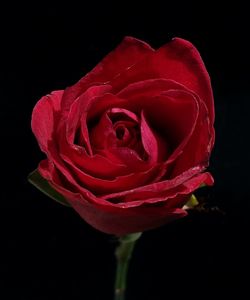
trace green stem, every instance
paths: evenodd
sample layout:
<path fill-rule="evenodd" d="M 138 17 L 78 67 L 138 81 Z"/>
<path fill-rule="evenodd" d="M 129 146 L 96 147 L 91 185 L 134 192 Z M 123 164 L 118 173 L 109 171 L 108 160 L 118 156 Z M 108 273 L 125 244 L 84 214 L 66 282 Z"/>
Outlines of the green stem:
<path fill-rule="evenodd" d="M 115 288 L 115 296 L 114 300 L 125 300 L 125 295 L 126 285 L 127 275 L 129 263 L 135 244 L 136 240 L 140 237 L 142 233 L 133 233 L 120 238 L 120 243 L 116 250 L 115 255 L 116 255 L 117 263 L 116 275 Z"/>

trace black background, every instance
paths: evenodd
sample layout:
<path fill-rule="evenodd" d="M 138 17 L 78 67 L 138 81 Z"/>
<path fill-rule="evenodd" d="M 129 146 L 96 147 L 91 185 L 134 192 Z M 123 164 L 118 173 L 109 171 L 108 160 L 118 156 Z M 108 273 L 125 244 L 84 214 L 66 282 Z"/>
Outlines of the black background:
<path fill-rule="evenodd" d="M 197 299 L 225 298 L 232 296 L 236 299 L 247 299 L 249 270 L 249 167 L 249 95 L 249 22 L 248 9 L 239 2 L 219 6 L 219 0 L 214 5 L 211 1 L 195 3 L 189 1 L 174 4 L 167 1 L 145 3 L 131 3 L 83 2 L 81 6 L 72 3 L 47 5 L 43 2 L 28 5 L 12 3 L 1 11 L 1 108 L 0 112 L 1 156 L 1 248 L 4 252 L 0 257 L 0 299 L 32 299 L 37 300 L 54 299 L 112 299 L 113 280 L 115 264 L 113 253 L 116 243 L 114 238 L 93 229 L 83 221 L 72 209 L 63 207 L 49 199 L 27 183 L 26 177 L 43 157 L 30 130 L 30 120 L 32 109 L 39 98 L 53 90 L 63 89 L 75 82 L 93 67 L 128 34 L 149 42 L 153 47 L 159 47 L 175 35 L 189 40 L 197 46 L 211 76 L 214 90 L 216 113 L 216 145 L 211 158 L 210 170 L 215 178 L 215 186 L 197 193 L 201 197 L 206 197 L 210 207 L 219 207 L 208 212 L 194 212 L 182 220 L 145 233 L 138 243 L 133 258 L 129 275 L 128 300 L 137 299 L 181 299 L 185 297 Z"/>

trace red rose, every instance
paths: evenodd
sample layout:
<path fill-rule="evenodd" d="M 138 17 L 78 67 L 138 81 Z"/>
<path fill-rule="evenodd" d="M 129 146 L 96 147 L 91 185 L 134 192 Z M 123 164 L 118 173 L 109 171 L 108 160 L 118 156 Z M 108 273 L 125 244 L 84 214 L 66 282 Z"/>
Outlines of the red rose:
<path fill-rule="evenodd" d="M 151 229 L 186 215 L 186 211 L 182 209 L 192 193 L 204 183 L 210 185 L 214 182 L 211 175 L 203 172 L 208 165 L 209 158 L 214 142 L 214 108 L 212 92 L 209 76 L 198 52 L 192 44 L 177 37 L 156 51 L 147 44 L 132 37 L 126 37 L 118 47 L 104 58 L 94 69 L 74 85 L 64 90 L 56 91 L 42 98 L 35 106 L 32 116 L 32 129 L 42 150 L 48 157 L 40 163 L 38 169 L 40 175 L 79 213 L 81 217 L 94 227 L 104 232 L 119 235 Z"/>

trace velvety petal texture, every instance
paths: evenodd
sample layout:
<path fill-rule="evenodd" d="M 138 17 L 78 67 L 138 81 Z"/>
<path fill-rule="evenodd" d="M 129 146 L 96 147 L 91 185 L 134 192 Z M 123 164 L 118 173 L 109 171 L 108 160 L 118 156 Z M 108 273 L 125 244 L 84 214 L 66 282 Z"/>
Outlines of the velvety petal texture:
<path fill-rule="evenodd" d="M 152 229 L 185 216 L 187 212 L 183 209 L 193 192 L 203 184 L 213 185 L 213 178 L 206 170 L 214 143 L 214 101 L 209 76 L 197 49 L 189 42 L 179 38 L 175 38 L 157 50 L 152 49 L 147 43 L 131 37 L 126 37 L 117 48 L 107 55 L 97 66 L 74 85 L 62 91 L 55 91 L 39 100 L 32 113 L 32 129 L 41 149 L 48 157 L 38 165 L 38 172 L 79 214 L 87 222 L 97 229 L 110 234 L 120 235 Z"/>

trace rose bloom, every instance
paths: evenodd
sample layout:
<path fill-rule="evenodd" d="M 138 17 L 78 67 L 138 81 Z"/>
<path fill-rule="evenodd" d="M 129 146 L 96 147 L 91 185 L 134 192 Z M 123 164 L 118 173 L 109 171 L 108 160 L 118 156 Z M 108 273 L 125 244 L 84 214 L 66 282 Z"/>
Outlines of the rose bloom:
<path fill-rule="evenodd" d="M 214 108 L 212 91 L 209 76 L 197 50 L 190 42 L 176 37 L 156 51 L 144 42 L 131 37 L 126 37 L 117 48 L 105 57 L 97 66 L 74 85 L 63 90 L 59 90 L 41 98 L 35 106 L 32 116 L 32 128 L 41 149 L 48 157 L 39 163 L 38 172 L 49 184 L 52 188 L 61 194 L 83 219 L 94 227 L 104 232 L 119 235 L 148 230 L 185 216 L 187 212 L 183 208 L 194 191 L 203 184 L 209 185 L 213 183 L 212 176 L 205 170 L 208 165 L 210 155 L 214 142 Z"/>

